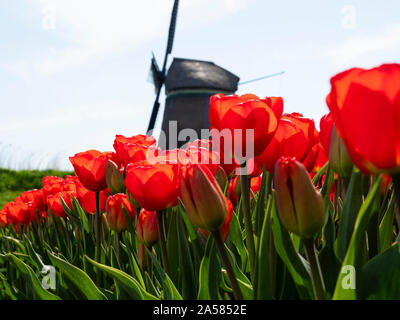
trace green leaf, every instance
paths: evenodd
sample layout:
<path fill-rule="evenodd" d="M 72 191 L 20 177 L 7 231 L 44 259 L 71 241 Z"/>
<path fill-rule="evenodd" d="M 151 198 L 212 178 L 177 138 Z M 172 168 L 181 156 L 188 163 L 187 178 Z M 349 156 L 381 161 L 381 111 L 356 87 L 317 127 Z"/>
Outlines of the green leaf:
<path fill-rule="evenodd" d="M 391 245 L 393 241 L 393 223 L 394 217 L 395 199 L 394 195 L 393 195 L 388 207 L 381 222 L 379 226 L 379 234 L 380 252 L 382 252 L 391 247 Z"/>
<path fill-rule="evenodd" d="M 400 300 L 400 254 L 399 250 L 400 248 L 398 243 L 395 244 L 384 252 L 376 256 L 372 259 L 363 267 L 360 285 L 361 288 L 358 291 L 360 298 L 364 299 L 379 300 Z"/>
<path fill-rule="evenodd" d="M 197 297 L 198 300 L 203 300 L 218 299 L 218 292 L 215 290 L 218 288 L 219 280 L 216 276 L 221 274 L 221 267 L 218 262 L 216 248 L 214 241 L 214 237 L 210 236 L 207 242 L 204 255 L 200 265 L 199 278 L 199 289 Z"/>
<path fill-rule="evenodd" d="M 261 235 L 257 252 L 257 259 L 255 271 L 255 298 L 260 300 L 271 299 L 275 299 L 275 282 L 276 252 L 272 240 L 271 211 L 271 206 L 272 200 L 269 196 L 267 208 L 262 227 Z"/>
<path fill-rule="evenodd" d="M 85 212 L 80 205 L 77 199 L 73 198 L 72 199 L 72 205 L 74 212 L 75 212 L 79 215 L 80 221 L 82 223 L 83 229 L 87 232 L 85 233 L 90 233 L 90 230 L 88 220 Z"/>
<path fill-rule="evenodd" d="M 276 207 L 275 198 L 274 196 L 272 206 L 272 228 L 275 247 L 278 254 L 286 266 L 295 284 L 300 297 L 303 299 L 310 299 L 313 295 L 309 266 L 307 262 L 295 249 L 289 234 L 281 224 Z"/>
<path fill-rule="evenodd" d="M 379 187 L 381 179 L 379 178 L 374 183 L 367 197 L 362 205 L 358 214 L 349 246 L 344 260 L 343 261 L 341 271 L 337 280 L 333 299 L 344 300 L 350 300 L 357 299 L 356 289 L 346 287 L 342 285 L 346 280 L 347 274 L 346 270 L 350 267 L 354 267 L 356 272 L 356 279 L 361 270 L 363 255 L 365 244 L 365 234 L 370 220 L 373 214 L 378 212 L 379 192 Z"/>
<path fill-rule="evenodd" d="M 195 278 L 195 273 L 193 263 L 193 261 L 188 244 L 188 241 L 186 237 L 185 228 L 182 221 L 178 215 L 177 223 L 178 235 L 178 243 L 179 261 L 182 287 L 181 291 L 184 299 L 190 299 L 192 300 L 196 298 L 197 286 Z"/>
<path fill-rule="evenodd" d="M 165 298 L 169 300 L 183 300 L 183 299 L 179 292 L 170 278 L 164 271 L 160 265 L 157 259 L 152 252 L 151 252 L 146 248 L 148 254 L 151 258 L 153 262 L 155 270 L 155 274 L 159 281 L 163 287 L 164 291 L 166 297 Z"/>
<path fill-rule="evenodd" d="M 123 286 L 126 292 L 132 299 L 141 300 L 157 300 L 157 298 L 152 295 L 148 293 L 142 288 L 137 280 L 131 276 L 127 274 L 122 271 L 112 267 L 101 264 L 91 259 L 88 256 L 84 256 L 88 261 L 97 268 L 101 269 L 103 271 L 116 281 Z"/>
<path fill-rule="evenodd" d="M 6 255 L 6 256 L 12 260 L 14 264 L 18 269 L 28 280 L 35 294 L 39 299 L 44 300 L 60 300 L 60 297 L 57 296 L 48 291 L 43 288 L 41 283 L 35 274 L 31 267 L 26 264 L 21 260 L 14 255 L 10 253 Z"/>
<path fill-rule="evenodd" d="M 53 265 L 57 267 L 65 277 L 67 277 L 86 298 L 90 300 L 106 300 L 105 295 L 99 290 L 91 279 L 84 271 L 64 260 L 56 256 L 50 252 L 48 252 L 49 257 Z"/>
<path fill-rule="evenodd" d="M 339 228 L 337 241 L 336 246 L 338 256 L 342 261 L 345 257 L 357 217 L 359 211 L 362 204 L 362 198 L 363 194 L 362 189 L 362 174 L 355 168 L 352 173 L 349 185 L 347 190 L 345 203 L 339 224 Z"/>

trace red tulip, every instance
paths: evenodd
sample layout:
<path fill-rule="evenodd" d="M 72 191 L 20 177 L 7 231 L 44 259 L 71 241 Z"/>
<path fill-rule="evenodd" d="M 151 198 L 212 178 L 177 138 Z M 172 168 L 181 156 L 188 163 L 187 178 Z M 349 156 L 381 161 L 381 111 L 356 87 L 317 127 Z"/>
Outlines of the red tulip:
<path fill-rule="evenodd" d="M 53 195 L 61 191 L 63 191 L 63 188 L 65 183 L 65 179 L 58 177 L 51 176 L 47 176 L 42 179 L 43 191 L 45 196 Z"/>
<path fill-rule="evenodd" d="M 122 164 L 127 165 L 126 158 L 126 152 L 127 144 L 131 144 L 147 146 L 153 146 L 156 144 L 156 140 L 152 136 L 142 135 L 138 135 L 130 137 L 126 137 L 122 135 L 116 135 L 113 146 L 116 152 L 116 154 Z M 117 162 L 112 159 L 114 162 Z"/>
<path fill-rule="evenodd" d="M 276 162 L 274 174 L 274 184 L 276 192 L 277 207 L 280 219 L 282 223 L 287 230 L 296 234 L 304 238 L 311 238 L 322 229 L 325 219 L 322 196 L 315 188 L 311 181 L 308 173 L 305 167 L 294 158 L 290 158 L 282 157 Z"/>
<path fill-rule="evenodd" d="M 84 187 L 82 183 L 78 180 L 75 183 L 77 197 L 78 201 L 84 210 L 85 209 L 89 214 L 94 214 L 96 211 L 95 192 L 91 191 Z M 100 212 L 105 212 L 106 206 L 106 200 L 109 195 L 109 193 L 106 188 L 105 190 L 99 192 L 100 208 Z"/>
<path fill-rule="evenodd" d="M 400 122 L 400 64 L 386 64 L 369 70 L 357 68 L 351 69 L 334 76 L 331 80 L 331 91 L 327 97 L 327 104 L 333 115 L 337 131 L 344 142 L 352 162 L 364 173 L 374 173 L 383 172 L 394 173 L 400 171 L 400 136 L 399 132 Z"/>
<path fill-rule="evenodd" d="M 127 189 L 140 206 L 150 211 L 158 211 L 173 206 L 177 205 L 178 191 L 179 184 L 178 176 L 179 168 L 177 162 L 169 161 L 163 161 L 153 164 L 144 161 L 137 163 L 128 165 L 126 169 L 126 175 L 125 184 Z"/>
<path fill-rule="evenodd" d="M 8 218 L 11 223 L 15 226 L 19 225 L 20 224 L 24 225 L 28 225 L 31 221 L 33 214 L 33 208 L 31 203 L 27 203 L 20 201 L 16 200 L 18 201 L 11 202 L 6 205 L 6 209 L 8 213 Z"/>
<path fill-rule="evenodd" d="M 0 210 L 0 228 L 4 228 L 8 226 L 8 212 L 3 208 L 4 209 Z"/>
<path fill-rule="evenodd" d="M 157 212 L 153 211 L 149 211 L 143 208 L 140 212 L 137 223 L 136 231 L 139 242 L 149 247 L 153 246 L 157 242 L 159 238 L 158 227 L 157 216 Z"/>
<path fill-rule="evenodd" d="M 217 230 L 222 226 L 226 219 L 228 211 L 225 198 L 215 178 L 208 168 L 204 166 L 196 164 L 188 164 L 185 170 L 181 170 L 180 181 L 180 197 L 185 208 L 186 213 L 193 224 L 198 227 L 211 231 Z"/>
<path fill-rule="evenodd" d="M 327 158 L 329 155 L 329 149 L 331 137 L 332 129 L 334 124 L 334 120 L 331 112 L 322 117 L 320 121 L 320 132 L 319 134 L 320 142 L 322 146 L 326 156 Z"/>
<path fill-rule="evenodd" d="M 241 185 L 240 181 L 236 175 L 231 181 L 228 187 L 228 195 L 231 202 L 235 205 L 237 205 L 238 201 L 238 199 L 241 195 Z M 259 177 L 255 177 L 251 178 L 250 183 L 250 188 L 252 192 L 250 193 L 250 197 L 253 198 L 253 193 L 257 194 L 260 189 L 261 185 L 261 176 L 257 176 Z"/>
<path fill-rule="evenodd" d="M 224 129 L 229 130 L 232 141 L 231 150 L 225 150 L 224 144 L 227 141 L 220 141 L 221 151 L 221 159 L 225 161 L 221 165 L 232 163 L 232 159 L 241 157 L 247 151 L 246 132 L 247 129 L 254 130 L 254 155 L 258 155 L 262 153 L 274 135 L 283 109 L 283 100 L 279 97 L 269 97 L 261 99 L 254 95 L 250 94 L 239 96 L 235 95 L 231 96 L 225 96 L 222 94 L 218 94 L 211 97 L 210 103 L 209 118 L 212 129 L 217 129 L 222 134 Z M 243 130 L 241 139 L 235 137 L 235 129 Z M 219 138 L 213 134 L 213 144 L 218 144 Z M 240 150 L 241 147 L 241 153 L 234 154 Z"/>
<path fill-rule="evenodd" d="M 230 222 L 232 217 L 233 211 L 233 205 L 231 201 L 227 198 L 225 197 L 226 202 L 228 210 L 227 218 L 226 219 L 224 223 L 220 228 L 221 237 L 223 242 L 226 242 L 227 239 L 229 234 L 230 226 Z M 208 238 L 210 233 L 209 231 L 205 229 L 199 228 L 199 231 L 207 238 Z"/>
<path fill-rule="evenodd" d="M 77 196 L 75 192 L 71 191 L 63 191 L 54 195 L 48 196 L 47 199 L 47 203 L 49 208 L 54 215 L 62 218 L 67 217 L 67 214 L 64 209 L 62 205 L 61 198 L 62 198 L 69 209 L 72 210 L 72 202 L 71 197 L 76 198 L 77 198 Z"/>
<path fill-rule="evenodd" d="M 27 203 L 31 203 L 34 210 L 41 211 L 45 210 L 46 206 L 46 198 L 45 198 L 43 190 L 38 190 L 34 190 L 26 191 L 22 193 L 19 197 L 19 199 L 23 202 Z"/>
<path fill-rule="evenodd" d="M 125 194 L 119 193 L 108 197 L 106 203 L 106 209 L 107 213 L 106 217 L 109 227 L 113 230 L 119 232 L 127 229 L 127 224 L 123 210 L 123 207 L 133 221 L 136 214 L 136 208 L 130 203 Z"/>
<path fill-rule="evenodd" d="M 278 128 L 274 137 L 268 146 L 261 155 L 255 158 L 255 161 L 261 168 L 264 164 L 267 171 L 273 172 L 276 161 L 281 157 L 295 157 L 306 166 L 307 170 L 311 171 L 313 168 L 318 155 L 319 142 L 318 133 L 315 127 L 313 120 L 305 118 L 300 114 L 296 113 L 282 115 Z"/>
<path fill-rule="evenodd" d="M 98 192 L 105 189 L 107 187 L 105 173 L 105 166 L 109 158 L 105 154 L 95 150 L 88 150 L 88 151 L 79 153 L 74 156 L 69 158 L 75 170 L 76 175 L 84 186 L 91 191 Z"/>

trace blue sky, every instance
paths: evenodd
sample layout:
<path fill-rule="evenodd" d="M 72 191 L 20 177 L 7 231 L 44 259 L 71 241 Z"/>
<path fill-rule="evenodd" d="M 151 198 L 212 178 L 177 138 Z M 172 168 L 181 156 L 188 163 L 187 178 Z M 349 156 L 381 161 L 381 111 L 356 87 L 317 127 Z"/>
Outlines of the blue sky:
<path fill-rule="evenodd" d="M 0 109 L 0 167 L 21 168 L 69 168 L 68 156 L 87 149 L 111 150 L 115 134 L 131 135 L 145 133 L 154 97 L 154 88 L 148 81 L 150 56 L 153 50 L 161 65 L 164 53 L 170 16 L 173 0 L 0 0 Z M 329 80 L 332 75 L 351 67 L 372 67 L 385 62 L 399 62 L 400 42 L 400 4 L 399 0 L 371 1 L 331 0 L 276 1 L 262 0 L 181 0 L 173 56 L 213 61 L 236 74 L 244 81 L 271 73 L 286 71 L 283 76 L 241 86 L 238 93 L 254 93 L 260 96 L 283 96 L 286 112 L 299 112 L 318 121 L 327 111 L 324 99 L 329 91 Z"/>

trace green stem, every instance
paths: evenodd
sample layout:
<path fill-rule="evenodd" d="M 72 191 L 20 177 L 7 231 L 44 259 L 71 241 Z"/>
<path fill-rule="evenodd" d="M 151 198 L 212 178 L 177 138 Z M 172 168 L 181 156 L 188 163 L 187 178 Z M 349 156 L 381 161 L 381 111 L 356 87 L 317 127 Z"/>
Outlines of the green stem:
<path fill-rule="evenodd" d="M 310 263 L 311 273 L 312 284 L 316 300 L 326 300 L 326 295 L 324 282 L 319 262 L 316 252 L 314 241 L 311 237 L 310 239 L 303 238 L 303 242 L 307 259 Z"/>
<path fill-rule="evenodd" d="M 242 292 L 241 291 L 233 270 L 232 265 L 228 257 L 224 244 L 222 240 L 221 235 L 219 230 L 217 230 L 212 232 L 218 250 L 223 264 L 227 272 L 231 285 L 235 300 L 243 300 Z"/>
<path fill-rule="evenodd" d="M 395 174 L 397 175 L 392 175 L 392 179 L 394 188 L 394 194 L 398 210 L 400 210 L 400 174 Z"/>
<path fill-rule="evenodd" d="M 169 274 L 169 266 L 167 250 L 166 243 L 167 245 L 167 237 L 165 227 L 165 218 L 166 212 L 163 210 L 157 212 L 157 218 L 159 235 L 160 239 L 159 240 L 160 245 L 163 264 L 164 269 L 167 274 Z"/>
<path fill-rule="evenodd" d="M 242 206 L 244 217 L 245 226 L 246 234 L 246 242 L 249 255 L 250 273 L 252 281 L 254 281 L 254 272 L 255 250 L 255 246 L 253 230 L 252 222 L 252 218 L 250 204 L 250 187 L 249 180 L 247 175 L 240 175 L 241 183 Z"/>
<path fill-rule="evenodd" d="M 99 192 L 95 192 L 96 211 L 95 220 L 95 228 L 96 248 L 96 262 L 101 263 L 101 220 L 100 203 Z M 97 267 L 96 274 L 96 282 L 98 286 L 101 284 L 101 270 Z"/>

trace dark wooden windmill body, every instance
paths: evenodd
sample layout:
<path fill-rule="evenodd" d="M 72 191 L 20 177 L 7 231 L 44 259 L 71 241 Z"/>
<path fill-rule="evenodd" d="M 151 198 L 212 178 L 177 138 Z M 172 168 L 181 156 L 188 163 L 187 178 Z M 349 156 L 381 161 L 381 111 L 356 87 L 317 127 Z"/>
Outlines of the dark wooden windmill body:
<path fill-rule="evenodd" d="M 168 71 L 165 83 L 166 97 L 162 128 L 167 137 L 167 148 L 176 147 L 169 145 L 170 125 L 174 126 L 174 122 L 176 122 L 178 135 L 184 129 L 190 128 L 196 131 L 197 137 L 201 138 L 201 129 L 208 129 L 210 125 L 209 120 L 209 107 L 210 97 L 216 93 L 231 94 L 235 93 L 238 87 L 239 77 L 212 62 L 189 59 L 175 58 L 172 63 Z M 193 138 L 188 137 L 186 141 L 177 141 L 177 147 L 180 147 Z"/>

